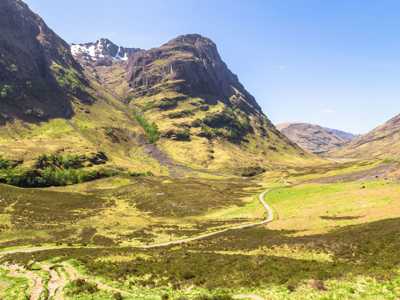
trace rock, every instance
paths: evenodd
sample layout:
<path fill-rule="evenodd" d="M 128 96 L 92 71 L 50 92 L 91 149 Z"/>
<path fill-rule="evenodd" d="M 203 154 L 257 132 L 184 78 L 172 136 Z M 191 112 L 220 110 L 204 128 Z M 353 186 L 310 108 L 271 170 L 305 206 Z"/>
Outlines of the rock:
<path fill-rule="evenodd" d="M 99 152 L 95 154 L 88 159 L 91 163 L 95 165 L 104 164 L 108 161 L 108 158 L 104 152 Z"/>
<path fill-rule="evenodd" d="M 161 89 L 169 88 L 194 97 L 199 96 L 207 95 L 206 99 L 211 104 L 215 104 L 216 100 L 220 100 L 232 107 L 237 107 L 245 111 L 261 113 L 261 109 L 253 97 L 244 88 L 240 83 L 236 75 L 231 72 L 221 58 L 214 43 L 209 39 L 197 34 L 190 34 L 177 37 L 159 48 L 151 49 L 147 51 L 139 51 L 130 56 L 128 64 L 128 79 L 133 95 L 139 96 L 156 94 Z"/>
<path fill-rule="evenodd" d="M 80 66 L 71 55 L 69 45 L 53 32 L 37 14 L 33 13 L 22 0 L 0 0 L 0 95 L 2 104 L 0 108 L 0 113 L 8 115 L 12 119 L 16 118 L 35 122 L 37 118 L 68 117 L 73 113 L 69 95 L 79 96 L 83 92 L 79 89 L 87 84 Z"/>
<path fill-rule="evenodd" d="M 102 38 L 94 42 L 79 44 L 71 44 L 71 51 L 73 55 L 81 64 L 85 64 L 95 66 L 111 66 L 115 62 L 120 62 L 127 61 L 129 56 L 134 53 L 143 50 L 136 48 L 129 48 L 118 46 L 108 39 Z"/>
<path fill-rule="evenodd" d="M 257 166 L 253 166 L 255 167 L 248 167 L 243 169 L 239 172 L 241 176 L 246 177 L 253 177 L 259 175 L 263 173 L 265 173 L 266 170 L 264 168 Z"/>
<path fill-rule="evenodd" d="M 328 289 L 325 286 L 323 281 L 319 280 L 318 280 L 313 279 L 309 281 L 309 286 L 314 289 L 317 290 L 321 291 L 325 291 Z"/>
<path fill-rule="evenodd" d="M 189 141 L 191 140 L 190 131 L 186 130 L 170 130 L 163 134 L 162 135 L 163 138 L 167 138 L 178 141 Z"/>

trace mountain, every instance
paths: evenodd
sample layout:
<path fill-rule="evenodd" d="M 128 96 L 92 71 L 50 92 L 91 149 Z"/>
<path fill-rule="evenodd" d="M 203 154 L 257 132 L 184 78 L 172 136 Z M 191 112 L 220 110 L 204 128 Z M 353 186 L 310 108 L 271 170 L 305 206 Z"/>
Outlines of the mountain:
<path fill-rule="evenodd" d="M 390 158 L 397 157 L 400 153 L 400 116 L 399 114 L 382 125 L 376 128 L 370 132 L 355 139 L 344 147 L 336 151 L 332 151 L 332 155 L 339 157 L 364 158 Z"/>
<path fill-rule="evenodd" d="M 327 128 L 316 125 L 305 123 L 285 123 L 277 125 L 277 128 L 286 136 L 292 141 L 297 144 L 304 149 L 310 152 L 315 153 L 323 153 L 340 147 L 344 145 L 356 137 L 354 134 L 349 133 L 334 129 Z"/>
<path fill-rule="evenodd" d="M 129 71 L 128 80 L 132 89 L 132 95 L 136 96 L 153 95 L 168 90 L 183 93 L 192 97 L 202 97 L 208 104 L 215 104 L 218 100 L 223 102 L 233 108 L 237 108 L 249 113 L 260 114 L 261 110 L 254 97 L 249 94 L 238 80 L 237 76 L 230 71 L 222 60 L 217 50 L 216 46 L 211 40 L 196 34 L 190 35 L 183 35 L 172 40 L 158 48 L 140 52 L 137 53 L 130 58 L 128 67 Z"/>
<path fill-rule="evenodd" d="M 124 98 L 130 107 L 158 126 L 161 135 L 160 146 L 175 159 L 184 158 L 187 163 L 208 167 L 223 163 L 240 164 L 239 158 L 243 157 L 243 164 L 257 161 L 266 163 L 286 154 L 301 156 L 302 152 L 297 146 L 286 139 L 272 124 L 264 114 L 253 96 L 249 93 L 221 59 L 216 46 L 210 39 L 197 34 L 181 35 L 158 48 L 137 52 L 130 56 L 127 67 L 129 88 Z"/>
<path fill-rule="evenodd" d="M 86 81 L 81 68 L 72 57 L 69 45 L 50 29 L 38 15 L 32 12 L 26 4 L 19 0 L 1 0 L 0 6 L 0 124 L 17 118 L 27 121 L 35 121 L 58 117 L 70 117 L 73 113 L 71 101 L 75 99 L 86 101 L 92 101 L 85 92 Z"/>
<path fill-rule="evenodd" d="M 253 96 L 249 93 L 221 59 L 216 46 L 210 39 L 194 34 L 180 36 L 157 48 L 146 50 L 119 47 L 105 38 L 93 43 L 70 46 L 47 27 L 43 20 L 19 0 L 3 0 L 0 5 L 0 41 L 1 65 L 0 70 L 1 96 L 0 109 L 2 120 L 0 127 L 0 156 L 20 162 L 25 166 L 37 165 L 38 158 L 43 155 L 80 155 L 91 169 L 98 156 L 109 167 L 132 172 L 150 172 L 156 175 L 178 176 L 212 171 L 249 176 L 261 173 L 273 165 L 297 165 L 312 161 L 315 157 L 306 153 L 277 130 L 262 111 Z"/>
<path fill-rule="evenodd" d="M 100 65 L 109 65 L 117 61 L 127 61 L 129 56 L 136 52 L 140 51 L 142 49 L 134 48 L 127 48 L 118 46 L 109 40 L 110 39 L 102 38 L 95 42 L 91 42 L 82 44 L 72 44 L 71 49 L 72 55 L 82 63 Z"/>

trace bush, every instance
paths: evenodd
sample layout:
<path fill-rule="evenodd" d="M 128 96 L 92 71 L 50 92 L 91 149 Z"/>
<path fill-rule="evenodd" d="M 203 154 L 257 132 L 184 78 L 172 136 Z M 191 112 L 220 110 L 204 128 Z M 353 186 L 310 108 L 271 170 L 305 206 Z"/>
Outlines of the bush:
<path fill-rule="evenodd" d="M 154 174 L 150 171 L 146 171 L 148 172 L 129 172 L 129 176 L 134 177 L 139 177 L 154 176 Z"/>
<path fill-rule="evenodd" d="M 0 169 L 7 169 L 11 168 L 11 161 L 8 160 L 1 157 L 0 158 Z"/>
<path fill-rule="evenodd" d="M 74 155 L 61 156 L 55 155 L 42 155 L 37 160 L 33 168 L 31 169 L 15 168 L 15 163 L 13 166 L 8 160 L 0 159 L 0 182 L 20 187 L 39 187 L 62 186 L 75 184 L 102 178 L 114 176 L 118 173 L 113 170 L 107 169 L 89 170 L 83 169 L 83 163 L 86 157 Z"/>
<path fill-rule="evenodd" d="M 39 169 L 54 168 L 63 168 L 67 169 L 71 168 L 74 169 L 78 169 L 83 167 L 83 162 L 85 161 L 85 157 L 84 156 L 72 155 L 67 155 L 63 156 L 55 154 L 47 155 L 40 155 L 36 162 L 35 167 Z"/>
<path fill-rule="evenodd" d="M 137 121 L 144 130 L 146 134 L 148 141 L 153 144 L 154 143 L 158 141 L 160 137 L 160 134 L 157 126 L 154 122 L 150 122 L 146 120 L 144 116 L 142 114 L 136 113 L 135 116 L 136 121 Z"/>
<path fill-rule="evenodd" d="M 0 98 L 6 98 L 10 96 L 14 91 L 14 87 L 12 85 L 4 84 L 0 84 Z"/>
<path fill-rule="evenodd" d="M 66 295 L 73 296 L 81 294 L 93 294 L 99 291 L 98 287 L 94 284 L 87 281 L 83 279 L 76 279 L 69 284 L 69 288 Z"/>

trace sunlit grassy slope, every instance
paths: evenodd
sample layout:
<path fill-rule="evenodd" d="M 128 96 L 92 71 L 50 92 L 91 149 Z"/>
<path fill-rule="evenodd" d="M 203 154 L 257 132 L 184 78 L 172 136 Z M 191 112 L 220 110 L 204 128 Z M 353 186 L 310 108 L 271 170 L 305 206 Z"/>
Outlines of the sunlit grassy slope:
<path fill-rule="evenodd" d="M 65 274 L 68 284 L 64 289 L 64 299 L 126 299 L 386 299 L 397 299 L 400 295 L 400 262 L 397 250 L 400 246 L 399 228 L 400 198 L 400 185 L 392 174 L 396 165 L 365 162 L 361 163 L 321 167 L 310 176 L 306 169 L 277 171 L 251 181 L 212 179 L 129 178 L 125 177 L 110 178 L 74 186 L 41 190 L 27 190 L 23 200 L 2 201 L 2 245 L 9 250 L 28 245 L 48 250 L 30 253 L 9 254 L 1 260 L 29 266 L 36 261 L 34 272 L 41 272 L 46 276 L 45 265 L 54 265 L 60 275 Z M 255 196 L 262 188 L 271 188 L 266 199 L 275 211 L 275 220 L 271 224 L 250 229 L 229 231 L 219 235 L 184 245 L 142 250 L 132 246 L 191 236 L 237 224 L 262 219 L 263 211 Z M 26 282 L 6 273 L 5 265 L 0 281 L 7 289 L 2 293 L 8 297 Z M 55 198 L 64 203 L 63 213 L 51 215 L 45 220 L 35 218 L 41 210 L 56 208 L 59 202 Z M 10 187 L 2 187 L 2 195 L 15 199 Z M 26 233 L 23 224 L 32 223 L 34 230 Z M 58 196 L 45 198 L 48 193 Z M 29 233 L 35 240 L 28 240 Z"/>

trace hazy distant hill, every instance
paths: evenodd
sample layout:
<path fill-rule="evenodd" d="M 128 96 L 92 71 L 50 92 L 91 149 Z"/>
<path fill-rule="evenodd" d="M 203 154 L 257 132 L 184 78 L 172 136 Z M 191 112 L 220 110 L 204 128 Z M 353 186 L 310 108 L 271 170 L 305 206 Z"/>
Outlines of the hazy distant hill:
<path fill-rule="evenodd" d="M 397 157 L 400 153 L 400 116 L 399 114 L 385 123 L 379 126 L 370 132 L 355 139 L 344 147 L 336 151 L 332 151 L 332 154 L 336 156 L 342 156 L 358 158 L 389 157 Z"/>
<path fill-rule="evenodd" d="M 317 125 L 310 124 L 306 123 L 284 123 L 279 125 L 278 123 L 277 128 L 292 141 L 297 144 L 304 149 L 310 152 L 315 153 L 323 153 L 342 146 L 350 141 L 355 138 L 355 135 L 350 133 L 334 129 L 327 128 Z"/>

